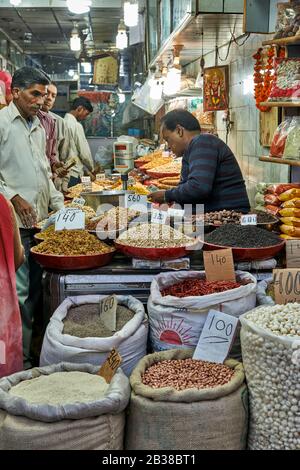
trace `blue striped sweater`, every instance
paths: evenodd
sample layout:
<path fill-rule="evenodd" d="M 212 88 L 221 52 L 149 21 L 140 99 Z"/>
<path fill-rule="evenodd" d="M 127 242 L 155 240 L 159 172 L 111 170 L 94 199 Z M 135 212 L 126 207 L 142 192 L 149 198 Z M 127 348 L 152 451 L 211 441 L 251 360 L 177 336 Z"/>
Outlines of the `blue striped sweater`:
<path fill-rule="evenodd" d="M 221 139 L 209 134 L 201 134 L 192 139 L 182 159 L 182 168 L 180 184 L 175 188 L 165 192 L 167 202 L 176 202 L 180 204 L 205 204 L 205 212 L 227 209 L 241 210 L 243 212 L 248 212 L 250 207 L 244 180 L 238 162 L 230 149 Z"/>

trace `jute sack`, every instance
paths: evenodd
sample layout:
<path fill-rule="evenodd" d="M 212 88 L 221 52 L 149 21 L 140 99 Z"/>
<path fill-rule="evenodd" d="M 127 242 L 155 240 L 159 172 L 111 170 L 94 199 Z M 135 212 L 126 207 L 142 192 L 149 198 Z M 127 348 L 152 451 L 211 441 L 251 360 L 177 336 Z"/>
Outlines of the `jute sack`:
<path fill-rule="evenodd" d="M 198 450 L 231 449 L 236 450 L 245 449 L 246 443 L 248 419 L 248 403 L 247 388 L 244 382 L 244 372 L 242 364 L 234 360 L 229 360 L 224 363 L 234 369 L 235 373 L 232 379 L 228 384 L 208 389 L 188 389 L 184 391 L 178 391 L 170 387 L 159 389 L 154 389 L 143 384 L 141 380 L 142 374 L 152 365 L 163 360 L 191 358 L 193 354 L 193 350 L 182 350 L 174 349 L 149 355 L 142 359 L 134 370 L 130 378 L 130 383 L 132 388 L 131 399 L 127 418 L 125 448 L 129 450 Z"/>
<path fill-rule="evenodd" d="M 77 402 L 64 405 L 33 404 L 22 398 L 14 397 L 8 393 L 11 388 L 22 381 L 57 372 L 79 371 L 96 374 L 99 368 L 88 364 L 77 364 L 61 363 L 61 364 L 40 368 L 36 368 L 9 376 L 0 380 L 0 450 L 123 450 L 125 418 L 124 410 L 128 404 L 130 393 L 129 381 L 120 368 L 115 375 L 104 398 L 97 401 L 86 403 Z"/>

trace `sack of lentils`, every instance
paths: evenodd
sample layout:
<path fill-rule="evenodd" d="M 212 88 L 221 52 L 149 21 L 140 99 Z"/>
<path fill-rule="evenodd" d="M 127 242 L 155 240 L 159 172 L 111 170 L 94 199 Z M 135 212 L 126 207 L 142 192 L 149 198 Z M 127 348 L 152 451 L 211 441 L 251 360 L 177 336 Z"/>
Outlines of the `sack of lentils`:
<path fill-rule="evenodd" d="M 244 373 L 242 364 L 234 360 L 229 360 L 222 364 L 192 360 L 193 350 L 180 350 L 176 349 L 148 355 L 138 363 L 130 378 L 132 390 L 126 425 L 125 442 L 125 450 L 187 450 L 191 449 L 202 450 L 238 450 L 246 448 L 247 429 L 248 425 L 247 412 L 248 403 L 247 390 L 244 380 Z"/>
<path fill-rule="evenodd" d="M 214 282 L 205 282 L 205 271 L 173 272 L 161 273 L 154 278 L 151 285 L 151 294 L 148 300 L 148 312 L 150 327 L 150 336 L 152 351 L 158 351 L 176 348 L 191 348 L 196 347 L 208 314 L 209 310 L 214 309 L 236 317 L 256 307 L 256 295 L 257 279 L 248 272 L 236 271 L 236 283 L 222 281 Z M 235 342 L 231 351 L 231 357 L 241 359 L 241 353 L 238 328 Z"/>
<path fill-rule="evenodd" d="M 241 341 L 244 365 L 249 392 L 250 420 L 248 448 L 258 450 L 300 450 L 300 308 L 300 304 L 290 303 L 291 304 L 259 307 L 241 317 Z"/>
<path fill-rule="evenodd" d="M 125 419 L 124 411 L 128 403 L 130 395 L 130 382 L 119 367 L 110 384 L 97 374 L 100 368 L 89 364 L 76 365 L 68 363 L 61 364 L 40 368 L 36 368 L 14 374 L 0 380 L 0 450 L 102 450 L 106 449 L 123 450 Z"/>
<path fill-rule="evenodd" d="M 99 313 L 99 301 L 107 296 L 100 295 L 70 297 L 64 300 L 54 313 L 49 322 L 44 338 L 40 360 L 40 366 L 55 364 L 62 362 L 85 363 L 100 365 L 105 361 L 112 348 L 117 348 L 122 358 L 121 368 L 128 377 L 139 360 L 146 355 L 148 331 L 148 323 L 143 304 L 132 296 L 116 296 L 118 302 L 116 332 L 112 331 L 104 325 Z"/>

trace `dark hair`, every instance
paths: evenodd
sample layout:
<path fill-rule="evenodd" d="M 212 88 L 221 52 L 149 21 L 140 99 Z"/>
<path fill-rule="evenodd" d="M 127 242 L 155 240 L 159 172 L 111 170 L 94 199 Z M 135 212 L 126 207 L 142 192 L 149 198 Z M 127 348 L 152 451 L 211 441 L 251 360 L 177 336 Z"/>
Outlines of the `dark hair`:
<path fill-rule="evenodd" d="M 12 77 L 12 81 L 11 88 L 20 88 L 25 89 L 30 87 L 35 84 L 44 85 L 50 85 L 50 78 L 41 70 L 31 67 L 26 66 L 17 70 Z"/>
<path fill-rule="evenodd" d="M 51 80 L 50 85 L 52 85 L 56 87 L 57 89 L 58 87 L 57 83 Z"/>
<path fill-rule="evenodd" d="M 183 109 L 178 109 L 168 112 L 161 120 L 161 126 L 173 132 L 178 124 L 182 126 L 185 129 L 189 131 L 201 131 L 200 125 L 197 119 L 189 112 Z"/>
<path fill-rule="evenodd" d="M 71 110 L 75 110 L 79 107 L 81 106 L 83 107 L 90 112 L 93 112 L 93 107 L 89 99 L 88 99 L 84 97 L 77 97 L 73 102 L 71 108 Z"/>

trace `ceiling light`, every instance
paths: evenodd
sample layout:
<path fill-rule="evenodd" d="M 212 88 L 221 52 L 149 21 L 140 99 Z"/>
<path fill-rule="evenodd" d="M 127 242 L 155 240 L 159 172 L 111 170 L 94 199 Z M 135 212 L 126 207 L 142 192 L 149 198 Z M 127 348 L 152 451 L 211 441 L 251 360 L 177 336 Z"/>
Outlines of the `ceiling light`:
<path fill-rule="evenodd" d="M 126 26 L 131 27 L 137 26 L 138 22 L 138 10 L 139 8 L 138 1 L 134 0 L 128 0 L 124 2 L 124 21 Z"/>
<path fill-rule="evenodd" d="M 121 19 L 118 28 L 118 33 L 116 37 L 116 48 L 121 50 L 128 47 L 128 39 L 126 27 L 123 19 Z"/>
<path fill-rule="evenodd" d="M 18 6 L 20 5 L 22 0 L 10 0 L 10 4 L 14 6 Z"/>
<path fill-rule="evenodd" d="M 92 70 L 92 66 L 90 62 L 82 62 L 81 65 L 84 71 L 84 73 L 89 74 L 90 74 Z"/>
<path fill-rule="evenodd" d="M 74 23 L 74 26 L 71 33 L 70 42 L 70 47 L 72 51 L 80 51 L 81 49 L 81 39 L 80 37 L 77 23 Z"/>
<path fill-rule="evenodd" d="M 71 68 L 68 72 L 68 74 L 72 79 L 74 77 L 75 73 L 76 72 L 72 69 Z"/>
<path fill-rule="evenodd" d="M 92 1 L 90 0 L 67 0 L 67 6 L 70 12 L 77 14 L 81 14 L 88 13 L 92 4 Z"/>
<path fill-rule="evenodd" d="M 118 93 L 118 95 L 119 103 L 121 104 L 125 102 L 125 94 L 123 93 Z"/>

